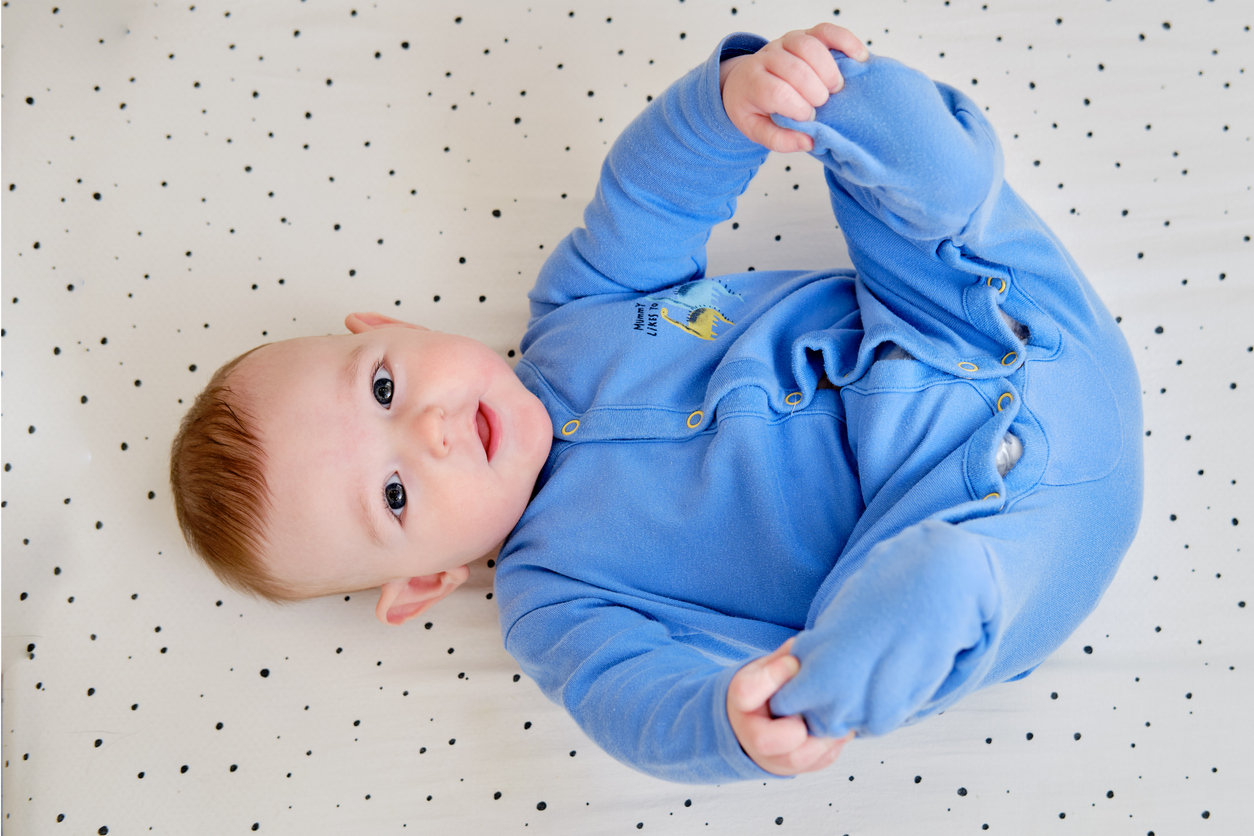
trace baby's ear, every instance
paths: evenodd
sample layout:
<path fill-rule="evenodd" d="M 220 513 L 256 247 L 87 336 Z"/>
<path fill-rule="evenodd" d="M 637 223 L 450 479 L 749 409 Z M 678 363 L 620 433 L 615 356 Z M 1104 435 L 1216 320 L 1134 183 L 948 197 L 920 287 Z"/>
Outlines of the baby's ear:
<path fill-rule="evenodd" d="M 427 330 L 422 326 L 402 321 L 375 312 L 356 312 L 348 315 L 345 320 L 345 326 L 352 333 L 357 334 L 383 327 L 394 326 L 406 327 L 421 330 Z"/>
<path fill-rule="evenodd" d="M 415 617 L 452 592 L 469 578 L 469 570 L 466 565 L 430 575 L 391 581 L 381 587 L 379 601 L 376 608 L 376 616 L 382 623 L 398 625 Z"/>

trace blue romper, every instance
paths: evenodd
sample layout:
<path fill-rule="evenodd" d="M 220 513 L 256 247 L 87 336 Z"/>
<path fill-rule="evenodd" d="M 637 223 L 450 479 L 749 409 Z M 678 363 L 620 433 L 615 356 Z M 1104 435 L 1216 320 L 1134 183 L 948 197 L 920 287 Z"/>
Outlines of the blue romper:
<path fill-rule="evenodd" d="M 506 646 L 527 673 L 610 754 L 647 773 L 671 780 L 710 783 L 766 776 L 741 750 L 726 715 L 727 686 L 738 667 L 794 636 L 802 670 L 770 700 L 775 715 L 801 715 L 815 736 L 878 735 L 937 712 L 979 687 L 1027 674 L 1061 643 L 1096 605 L 1136 532 L 1142 487 L 1140 391 L 1130 353 L 1113 319 L 1056 238 L 1003 180 L 1000 146 L 977 106 L 959 92 L 878 55 L 863 65 L 837 55 L 847 84 L 808 123 L 778 122 L 811 134 L 855 270 L 759 271 L 707 278 L 705 246 L 711 227 L 727 219 L 767 152 L 740 134 L 723 112 L 717 72 L 721 59 L 759 49 L 764 40 L 738 34 L 646 108 L 611 149 L 583 222 L 550 255 L 531 294 L 532 314 L 517 372 L 553 417 L 554 444 L 533 500 L 500 554 L 495 587 Z M 1022 454 L 1007 471 L 995 461 L 1009 439 Z"/>

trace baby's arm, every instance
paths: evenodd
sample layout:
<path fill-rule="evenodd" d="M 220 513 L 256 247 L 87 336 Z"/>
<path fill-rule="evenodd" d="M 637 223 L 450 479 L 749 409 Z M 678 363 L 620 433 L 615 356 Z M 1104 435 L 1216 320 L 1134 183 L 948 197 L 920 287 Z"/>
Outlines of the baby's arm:
<path fill-rule="evenodd" d="M 841 75 L 829 49 L 838 49 L 865 60 L 866 48 L 848 31 L 826 23 L 805 32 L 794 32 L 769 43 L 750 35 L 734 35 L 724 40 L 710 58 L 671 86 L 632 121 L 615 142 L 605 160 L 596 192 L 584 213 L 584 223 L 563 239 L 543 266 L 530 295 L 533 321 L 559 306 L 584 297 L 625 292 L 649 293 L 704 276 L 707 243 L 711 228 L 732 216 L 737 202 L 769 150 L 809 150 L 813 141 L 800 131 L 787 130 L 772 123 L 770 113 L 779 112 L 808 120 L 831 92 L 841 88 Z"/>
<path fill-rule="evenodd" d="M 706 61 L 673 84 L 642 111 L 616 139 L 603 164 L 594 197 L 584 210 L 583 223 L 564 238 L 545 262 L 529 295 L 533 321 L 559 306 L 585 297 L 626 292 L 650 293 L 705 275 L 706 245 L 712 227 L 732 216 L 737 201 L 767 154 L 765 149 L 744 137 L 723 111 L 720 92 L 720 61 L 759 49 L 765 41 L 745 34 L 726 38 Z"/>
<path fill-rule="evenodd" d="M 725 661 L 675 639 L 664 624 L 632 608 L 630 602 L 540 566 L 530 565 L 522 554 L 501 561 L 496 578 L 506 648 L 550 699 L 563 706 L 597 744 L 613 757 L 655 777 L 679 782 L 716 783 L 765 777 L 761 768 L 747 756 L 729 722 L 726 706 L 729 684 L 737 670 Z"/>

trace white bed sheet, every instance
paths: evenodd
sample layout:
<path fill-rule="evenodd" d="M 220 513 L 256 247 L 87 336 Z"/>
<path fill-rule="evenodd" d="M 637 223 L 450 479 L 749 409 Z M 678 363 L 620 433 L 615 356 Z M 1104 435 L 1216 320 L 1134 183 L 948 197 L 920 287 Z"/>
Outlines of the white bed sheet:
<path fill-rule="evenodd" d="M 1254 448 L 1248 427 L 1254 389 L 1254 96 L 1251 92 L 1254 8 L 1236 0 L 717 2 L 706 0 L 421 3 L 398 0 L 64 0 L 3 2 L 3 827 L 8 834 L 461 833 L 1233 834 L 1253 832 L 1250 694 L 1254 689 L 1251 545 Z M 926 724 L 853 744 L 828 772 L 789 781 L 695 788 L 658 782 L 609 760 L 527 680 L 500 646 L 487 564 L 423 625 L 381 627 L 365 594 L 278 608 L 229 592 L 189 556 L 174 523 L 165 480 L 167 447 L 178 417 L 218 364 L 260 340 L 337 331 L 346 311 L 371 308 L 471 335 L 513 353 L 525 322 L 525 292 L 547 252 L 577 220 L 608 144 L 638 109 L 734 29 L 774 35 L 824 19 L 850 26 L 879 50 L 962 87 L 984 104 L 1006 147 L 1009 178 L 1065 240 L 1121 321 L 1143 374 L 1148 492 L 1142 531 L 1107 597 L 1077 633 L 1028 680 L 983 691 Z M 803 157 L 773 157 L 750 189 L 736 221 L 713 234 L 711 271 L 845 264 L 816 166 Z"/>

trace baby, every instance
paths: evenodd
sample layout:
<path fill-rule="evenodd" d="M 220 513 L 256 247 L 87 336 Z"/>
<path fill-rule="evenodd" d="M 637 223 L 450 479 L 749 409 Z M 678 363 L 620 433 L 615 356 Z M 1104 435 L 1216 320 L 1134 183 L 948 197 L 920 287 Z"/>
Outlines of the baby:
<path fill-rule="evenodd" d="M 530 676 L 615 758 L 669 780 L 718 782 L 823 769 L 853 735 L 878 735 L 942 710 L 978 687 L 1026 675 L 1071 633 L 1099 600 L 1135 533 L 1141 503 L 1140 395 L 1134 367 L 1118 328 L 1063 247 L 1002 179 L 1000 148 L 980 109 L 960 93 L 867 50 L 850 31 L 826 23 L 770 41 L 736 34 L 644 110 L 612 147 L 584 221 L 549 257 L 530 295 L 532 315 L 515 371 L 483 344 L 371 314 L 350 314 L 347 334 L 262 345 L 221 369 L 190 411 L 173 446 L 171 475 L 180 522 L 190 543 L 226 582 L 276 600 L 378 588 L 378 619 L 399 625 L 447 595 L 467 578 L 467 564 L 502 542 L 495 581 L 505 645 Z M 768 150 L 809 152 L 824 168 L 834 211 L 856 269 L 704 275 L 709 229 L 728 217 Z"/>

